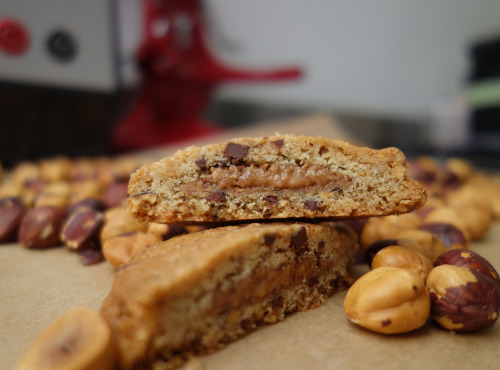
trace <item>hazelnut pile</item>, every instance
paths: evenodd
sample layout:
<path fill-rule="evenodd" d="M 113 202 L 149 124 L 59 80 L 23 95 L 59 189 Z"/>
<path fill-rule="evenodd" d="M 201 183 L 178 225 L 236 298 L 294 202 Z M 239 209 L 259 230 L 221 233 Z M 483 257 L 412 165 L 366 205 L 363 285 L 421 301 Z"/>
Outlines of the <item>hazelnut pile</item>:
<path fill-rule="evenodd" d="M 388 334 L 405 333 L 422 327 L 431 316 L 441 327 L 454 332 L 482 330 L 491 327 L 496 321 L 500 312 L 500 279 L 498 273 L 488 261 L 468 248 L 471 241 L 482 240 L 486 235 L 493 220 L 500 217 L 500 178 L 476 171 L 468 161 L 456 157 L 441 163 L 430 157 L 420 157 L 410 162 L 410 175 L 426 186 L 429 198 L 425 206 L 409 214 L 371 218 L 349 222 L 359 235 L 360 252 L 358 262 L 368 264 L 372 269 L 356 281 L 348 291 L 344 303 L 347 318 L 352 322 L 373 331 Z"/>
<path fill-rule="evenodd" d="M 196 230 L 182 227 L 139 222 L 126 211 L 126 203 L 128 183 L 131 173 L 141 165 L 138 160 L 131 157 L 109 158 L 84 158 L 72 159 L 65 157 L 55 157 L 33 162 L 23 162 L 14 167 L 4 179 L 0 178 L 0 243 L 18 242 L 26 248 L 35 249 L 64 246 L 80 255 L 85 266 L 105 260 L 118 267 L 147 246 L 152 245 L 178 234 Z"/>

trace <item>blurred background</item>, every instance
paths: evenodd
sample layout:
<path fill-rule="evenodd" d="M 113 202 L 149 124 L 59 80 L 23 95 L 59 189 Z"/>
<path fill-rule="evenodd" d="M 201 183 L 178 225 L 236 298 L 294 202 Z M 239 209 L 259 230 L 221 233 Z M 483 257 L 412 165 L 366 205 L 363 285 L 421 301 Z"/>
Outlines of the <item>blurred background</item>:
<path fill-rule="evenodd" d="M 130 152 L 180 141 L 230 128 L 255 125 L 314 112 L 328 113 L 348 132 L 373 147 L 398 146 L 410 155 L 425 153 L 467 156 L 485 166 L 497 166 L 500 148 L 500 2 L 492 0 L 423 0 L 416 2 L 389 0 L 370 1 L 310 0 L 86 0 L 0 0 L 0 161 L 7 165 L 22 160 L 62 154 L 73 156 Z"/>

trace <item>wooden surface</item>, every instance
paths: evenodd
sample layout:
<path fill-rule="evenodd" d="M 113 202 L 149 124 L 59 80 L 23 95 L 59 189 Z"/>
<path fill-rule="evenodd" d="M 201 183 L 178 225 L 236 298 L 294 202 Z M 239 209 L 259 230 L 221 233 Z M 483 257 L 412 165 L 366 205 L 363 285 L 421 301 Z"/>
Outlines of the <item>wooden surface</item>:
<path fill-rule="evenodd" d="M 441 329 L 431 322 L 415 332 L 403 335 L 385 336 L 367 331 L 349 323 L 345 317 L 342 305 L 345 294 L 344 290 L 337 293 L 318 309 L 291 314 L 284 322 L 264 327 L 214 354 L 200 358 L 196 364 L 205 369 L 375 369 L 500 369 L 500 323 L 496 323 L 491 329 L 479 333 L 453 334 Z M 64 312 L 76 306 L 85 305 L 98 309 L 103 299 L 109 291 L 115 271 L 107 262 L 87 267 L 82 266 L 77 255 L 62 247 L 43 250 L 28 250 L 16 244 L 0 244 L 0 360 L 0 369 L 12 369 L 21 357 L 24 351 L 43 329 Z M 348 139 L 327 116 L 319 115 L 281 125 L 271 124 L 247 130 L 244 135 L 269 135 L 275 132 L 318 135 Z M 500 221 L 496 221 L 483 241 L 472 243 L 471 249 L 481 254 L 500 271 Z M 205 138 L 205 142 L 238 136 L 241 132 L 228 132 L 215 138 Z M 176 148 L 166 148 L 151 152 L 147 155 L 160 156 Z M 358 265 L 354 272 L 359 275 L 367 269 Z"/>

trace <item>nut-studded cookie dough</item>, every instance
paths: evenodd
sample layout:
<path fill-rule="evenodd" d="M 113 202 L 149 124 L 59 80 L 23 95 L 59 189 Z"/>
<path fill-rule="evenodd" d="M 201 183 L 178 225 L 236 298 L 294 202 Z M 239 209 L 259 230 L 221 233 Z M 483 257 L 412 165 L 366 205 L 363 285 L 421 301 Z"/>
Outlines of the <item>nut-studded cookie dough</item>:
<path fill-rule="evenodd" d="M 237 339 L 260 325 L 283 320 L 287 312 L 317 307 L 338 288 L 350 281 L 348 270 L 357 247 L 355 234 L 348 228 L 302 223 L 255 223 L 243 226 L 227 226 L 179 236 L 148 248 L 118 270 L 110 293 L 103 303 L 101 312 L 111 327 L 118 344 L 121 369 L 142 368 L 161 363 L 161 368 L 177 367 L 190 355 L 212 352 Z"/>
<path fill-rule="evenodd" d="M 172 156 L 143 167 L 132 175 L 129 185 L 128 209 L 135 216 L 146 221 L 164 223 L 199 222 L 213 222 L 247 220 L 305 218 L 341 218 L 385 215 L 409 212 L 424 204 L 426 197 L 424 187 L 408 176 L 406 159 L 399 149 L 389 148 L 378 150 L 354 146 L 345 142 L 319 137 L 309 137 L 277 134 L 276 136 L 259 138 L 239 138 L 223 143 L 183 149 Z"/>

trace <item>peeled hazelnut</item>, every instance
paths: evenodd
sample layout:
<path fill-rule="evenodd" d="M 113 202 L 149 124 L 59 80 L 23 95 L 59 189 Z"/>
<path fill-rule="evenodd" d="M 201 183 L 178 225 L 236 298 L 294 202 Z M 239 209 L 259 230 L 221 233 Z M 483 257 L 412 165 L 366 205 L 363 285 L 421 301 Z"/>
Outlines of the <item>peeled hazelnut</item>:
<path fill-rule="evenodd" d="M 149 223 L 148 225 L 147 232 L 155 235 L 161 240 L 166 240 L 178 235 L 182 234 L 187 233 L 186 227 L 179 225 L 162 224 L 156 223 Z"/>
<path fill-rule="evenodd" d="M 468 230 L 470 234 L 471 240 L 481 240 L 486 234 L 490 227 L 492 219 L 489 213 L 485 213 L 477 206 L 471 203 L 464 203 L 460 204 L 456 204 L 451 206 L 464 220 L 467 226 Z"/>
<path fill-rule="evenodd" d="M 422 225 L 419 230 L 428 232 L 435 235 L 442 243 L 446 249 L 467 249 L 469 243 L 467 239 L 461 230 L 453 225 L 448 223 L 434 222 L 429 222 Z M 443 252 L 437 254 L 445 253 Z"/>
<path fill-rule="evenodd" d="M 34 200 L 34 207 L 45 206 L 55 206 L 61 208 L 66 208 L 69 203 L 69 197 L 71 189 L 71 185 L 66 182 L 54 182 L 44 186 L 43 189 Z"/>
<path fill-rule="evenodd" d="M 399 233 L 397 237 L 401 239 L 409 239 L 413 240 L 418 244 L 414 247 L 410 246 L 410 250 L 411 249 L 417 250 L 423 254 L 433 262 L 437 257 L 446 251 L 446 247 L 437 235 L 426 230 L 413 229 L 411 230 L 406 230 Z"/>
<path fill-rule="evenodd" d="M 434 267 L 435 266 L 446 264 L 464 267 L 471 269 L 479 270 L 487 276 L 494 280 L 500 287 L 500 278 L 498 273 L 491 263 L 477 253 L 472 251 L 468 250 L 453 249 L 446 252 L 438 257 L 434 263 Z"/>
<path fill-rule="evenodd" d="M 447 194 L 446 199 L 446 203 L 453 208 L 455 206 L 465 204 L 472 204 L 480 209 L 485 213 L 491 217 L 493 214 L 493 210 L 491 202 L 491 198 L 487 188 L 486 189 L 479 184 L 475 184 L 473 185 L 469 185 L 463 186 L 455 191 Z M 496 188 L 494 192 L 499 192 Z"/>
<path fill-rule="evenodd" d="M 18 239 L 20 244 L 28 248 L 45 248 L 59 245 L 60 241 L 59 237 L 61 229 L 65 219 L 66 211 L 58 207 L 48 206 L 43 206 L 39 207 L 33 208 L 26 213 L 20 225 Z"/>
<path fill-rule="evenodd" d="M 364 225 L 360 235 L 360 243 L 363 250 L 373 243 L 379 240 L 395 238 L 396 235 L 399 231 L 407 229 L 417 228 L 421 225 L 422 221 L 416 214 L 410 213 L 406 214 L 380 217 L 373 217 L 368 219 Z"/>
<path fill-rule="evenodd" d="M 27 181 L 31 181 L 40 178 L 40 169 L 39 165 L 33 162 L 25 161 L 27 162 L 22 162 L 16 165 L 12 172 L 12 176 L 14 181 L 19 187 L 24 185 Z"/>
<path fill-rule="evenodd" d="M 398 239 L 387 239 L 379 240 L 373 243 L 366 249 L 365 254 L 365 261 L 369 264 L 371 264 L 373 258 L 378 252 L 384 248 L 391 246 L 398 246 L 414 250 L 420 250 L 421 248 L 419 244 L 415 241 L 411 239 L 405 238 L 400 238 Z"/>
<path fill-rule="evenodd" d="M 122 208 L 115 208 L 109 210 L 105 212 L 105 216 L 106 220 L 104 225 L 101 230 L 100 236 L 101 244 L 102 246 L 109 239 L 115 236 L 138 231 L 145 232 L 147 228 L 147 223 L 141 222 L 134 218 L 126 209 Z"/>
<path fill-rule="evenodd" d="M 90 180 L 85 181 L 80 181 L 72 183 L 72 191 L 70 197 L 70 204 L 74 204 L 79 202 L 85 199 L 90 198 L 100 199 L 102 196 L 102 190 L 100 184 L 96 181 Z"/>
<path fill-rule="evenodd" d="M 40 161 L 40 174 L 43 179 L 50 182 L 57 182 L 67 180 L 69 177 L 71 172 L 72 162 L 69 158 L 61 156 L 57 157 L 44 159 Z"/>
<path fill-rule="evenodd" d="M 467 225 L 465 221 L 456 211 L 449 207 L 445 206 L 441 207 L 438 207 L 428 214 L 423 223 L 425 224 L 432 223 L 445 223 L 450 224 L 461 230 L 463 234 L 467 241 L 471 240 L 470 239 L 470 234 Z"/>
<path fill-rule="evenodd" d="M 430 306 L 429 294 L 421 277 L 416 273 L 408 269 L 389 266 L 385 266 L 370 271 L 357 280 L 348 291 L 344 303 L 344 307 L 347 317 L 350 321 L 367 329 L 377 332 L 387 334 L 405 333 L 419 328 L 425 324 L 429 316 Z"/>
<path fill-rule="evenodd" d="M 133 257 L 149 246 L 157 244 L 162 240 L 155 235 L 150 233 L 138 232 L 132 232 L 132 233 L 116 236 L 109 239 L 104 243 L 102 248 L 105 259 L 110 263 L 117 268 L 128 261 Z"/>
<path fill-rule="evenodd" d="M 88 207 L 86 208 L 82 207 L 70 214 L 62 229 L 61 236 L 62 242 L 68 247 L 75 250 L 91 248 L 95 250 L 99 243 L 99 234 L 105 220 L 103 213 Z"/>
<path fill-rule="evenodd" d="M 17 197 L 11 197 L 7 198 L 0 199 L 0 243 L 12 242 L 16 240 L 19 226 L 20 225 L 24 215 L 26 213 L 26 209 L 21 199 Z"/>
<path fill-rule="evenodd" d="M 482 330 L 490 327 L 496 322 L 500 309 L 500 288 L 497 283 L 479 271 L 460 266 L 448 265 L 441 265 L 434 268 L 428 276 L 427 285 L 431 298 L 431 316 L 443 327 L 452 331 L 469 331 Z"/>
<path fill-rule="evenodd" d="M 428 275 L 434 266 L 430 260 L 424 255 L 418 251 L 398 246 L 389 246 L 379 251 L 374 257 L 372 261 L 371 268 L 374 269 L 384 266 L 391 266 L 409 269 L 419 274 L 419 275 L 425 282 Z"/>
<path fill-rule="evenodd" d="M 29 348 L 15 370 L 30 370 L 34 369 L 41 370 L 67 369 L 78 370 L 90 369 L 101 370 L 113 370 L 116 365 L 116 348 L 110 327 L 99 313 L 89 308 L 79 307 L 65 313 L 44 330 Z"/>

